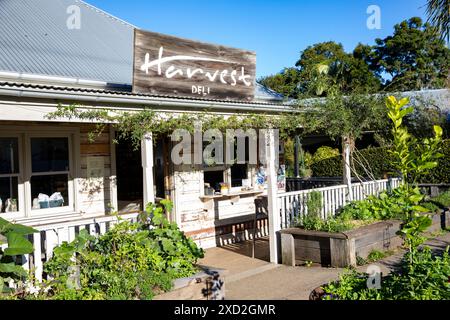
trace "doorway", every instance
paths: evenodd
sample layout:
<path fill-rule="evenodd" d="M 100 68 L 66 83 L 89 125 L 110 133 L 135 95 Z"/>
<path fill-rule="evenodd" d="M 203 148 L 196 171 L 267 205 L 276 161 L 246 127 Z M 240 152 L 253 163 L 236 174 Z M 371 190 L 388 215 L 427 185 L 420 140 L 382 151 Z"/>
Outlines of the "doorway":
<path fill-rule="evenodd" d="M 116 132 L 116 138 L 118 142 L 115 146 L 116 157 L 117 197 L 118 208 L 119 212 L 135 212 L 143 210 L 143 176 L 141 152 L 140 146 L 137 148 L 133 146 L 130 140 L 118 138 L 120 137 Z"/>
<path fill-rule="evenodd" d="M 116 159 L 117 195 L 118 211 L 122 213 L 143 211 L 145 205 L 143 202 L 143 173 L 141 147 L 135 147 L 130 140 L 121 138 L 116 132 L 116 140 L 119 142 L 115 145 Z M 166 156 L 165 139 L 158 139 L 153 147 L 153 176 L 155 200 L 163 199 L 166 195 L 167 185 L 167 178 L 169 174 Z"/>

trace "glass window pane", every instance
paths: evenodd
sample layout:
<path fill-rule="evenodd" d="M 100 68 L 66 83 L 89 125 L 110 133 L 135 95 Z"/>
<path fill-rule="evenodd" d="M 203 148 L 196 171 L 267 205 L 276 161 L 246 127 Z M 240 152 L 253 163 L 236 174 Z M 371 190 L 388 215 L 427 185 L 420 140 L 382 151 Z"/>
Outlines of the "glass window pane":
<path fill-rule="evenodd" d="M 42 209 L 46 208 L 53 207 L 67 206 L 69 201 L 68 196 L 68 174 L 60 174 L 58 175 L 52 175 L 32 176 L 30 182 L 31 186 L 32 206 L 33 209 Z M 60 196 L 55 194 L 56 193 L 60 193 Z M 52 195 L 54 199 L 51 199 Z M 40 193 L 42 195 L 39 197 Z"/>
<path fill-rule="evenodd" d="M 209 184 L 209 187 L 213 188 L 215 191 L 220 192 L 221 188 L 220 183 L 224 183 L 223 170 L 220 171 L 208 171 L 204 172 L 204 182 L 205 184 Z"/>
<path fill-rule="evenodd" d="M 18 138 L 0 138 L 0 174 L 19 173 L 18 147 Z"/>
<path fill-rule="evenodd" d="M 247 164 L 235 164 L 231 166 L 231 186 L 234 187 L 238 187 L 243 186 L 242 180 L 248 178 L 247 173 Z"/>
<path fill-rule="evenodd" d="M 0 180 L 0 213 L 9 212 L 14 212 L 18 211 L 18 177 L 2 177 Z"/>
<path fill-rule="evenodd" d="M 32 166 L 32 172 L 39 172 L 64 171 L 69 171 L 69 157 L 68 138 L 31 138 Z"/>

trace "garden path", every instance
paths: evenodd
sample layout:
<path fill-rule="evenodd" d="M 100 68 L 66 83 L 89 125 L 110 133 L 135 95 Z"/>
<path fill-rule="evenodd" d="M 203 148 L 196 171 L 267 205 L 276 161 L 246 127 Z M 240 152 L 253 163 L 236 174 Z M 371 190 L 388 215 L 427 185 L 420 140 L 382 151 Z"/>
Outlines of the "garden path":
<path fill-rule="evenodd" d="M 256 259 L 251 258 L 252 246 L 250 241 L 218 248 L 207 249 L 205 258 L 200 261 L 201 264 L 229 270 L 225 280 L 226 300 L 258 300 L 262 299 L 275 300 L 307 300 L 312 290 L 330 281 L 337 279 L 339 274 L 345 270 L 338 268 L 328 268 L 317 266 L 306 267 L 302 266 L 290 267 L 282 265 L 276 265 L 268 263 L 268 239 L 264 238 L 256 241 Z M 400 250 L 393 255 L 374 263 L 380 267 L 383 274 L 389 273 L 401 259 L 403 252 Z M 450 245 L 450 233 L 448 232 L 431 239 L 426 242 L 433 250 L 444 250 L 446 246 Z M 365 271 L 368 265 L 358 267 L 358 271 Z"/>

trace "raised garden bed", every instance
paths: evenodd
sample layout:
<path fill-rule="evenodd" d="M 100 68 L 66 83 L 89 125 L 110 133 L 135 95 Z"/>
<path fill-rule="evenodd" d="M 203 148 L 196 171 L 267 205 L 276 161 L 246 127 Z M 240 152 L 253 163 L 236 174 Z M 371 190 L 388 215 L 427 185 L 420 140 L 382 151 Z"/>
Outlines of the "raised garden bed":
<path fill-rule="evenodd" d="M 402 221 L 398 220 L 387 220 L 360 227 L 349 231 L 332 233 L 328 232 L 308 230 L 300 228 L 292 228 L 281 230 L 281 239 L 282 263 L 291 266 L 302 264 L 307 261 L 320 264 L 324 266 L 341 267 L 356 266 L 357 261 L 357 257 L 366 258 L 372 250 L 379 250 L 381 251 L 392 250 L 398 247 L 402 244 L 402 239 L 397 234 L 401 227 Z M 427 231 L 434 232 L 450 226 L 450 212 L 446 211 L 441 213 L 432 214 L 432 224 Z"/>

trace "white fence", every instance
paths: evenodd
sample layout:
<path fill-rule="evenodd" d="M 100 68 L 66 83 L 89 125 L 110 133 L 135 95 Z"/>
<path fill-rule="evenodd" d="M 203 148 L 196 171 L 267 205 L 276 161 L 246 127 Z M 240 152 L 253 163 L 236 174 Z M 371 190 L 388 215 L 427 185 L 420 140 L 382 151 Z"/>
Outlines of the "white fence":
<path fill-rule="evenodd" d="M 277 194 L 277 200 L 280 216 L 281 229 L 290 227 L 295 224 L 299 217 L 305 215 L 308 211 L 307 204 L 309 196 L 312 192 L 320 192 L 322 204 L 321 207 L 321 217 L 325 219 L 330 216 L 334 215 L 337 211 L 349 201 L 348 188 L 346 185 L 337 185 L 328 187 L 305 190 L 282 193 Z M 389 179 L 357 183 L 351 185 L 353 200 L 360 200 L 364 199 L 369 195 L 378 195 L 380 192 L 389 188 L 397 188 L 400 184 L 400 179 L 397 178 L 388 180 Z"/>
<path fill-rule="evenodd" d="M 115 224 L 121 219 L 136 222 L 138 214 L 134 213 L 115 216 L 107 216 L 77 220 L 68 222 L 57 223 L 40 226 L 32 226 L 39 232 L 29 236 L 29 240 L 34 244 L 34 252 L 20 257 L 20 261 L 15 262 L 20 263 L 25 269 L 34 273 L 36 281 L 42 281 L 43 277 L 43 264 L 50 259 L 53 253 L 53 249 L 65 241 L 70 242 L 74 240 L 81 230 L 86 229 L 92 235 L 102 235 Z M 4 249 L 8 246 L 4 243 L 1 247 Z"/>

